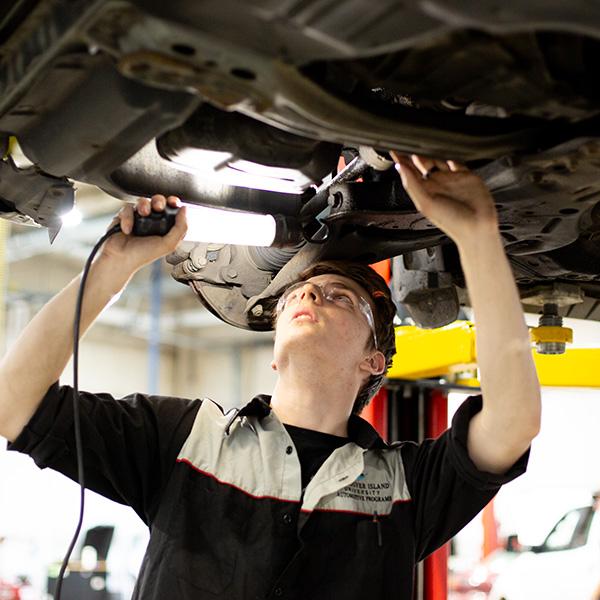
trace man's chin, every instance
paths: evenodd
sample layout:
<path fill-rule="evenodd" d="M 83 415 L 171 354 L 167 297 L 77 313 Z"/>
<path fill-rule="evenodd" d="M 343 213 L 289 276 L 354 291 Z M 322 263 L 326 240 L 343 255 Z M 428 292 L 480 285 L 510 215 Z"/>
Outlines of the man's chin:
<path fill-rule="evenodd" d="M 292 327 L 286 333 L 285 339 L 280 341 L 288 349 L 295 352 L 308 352 L 314 354 L 321 354 L 321 350 L 325 350 L 330 339 L 322 333 L 324 332 L 317 327 L 305 326 L 299 327 Z"/>

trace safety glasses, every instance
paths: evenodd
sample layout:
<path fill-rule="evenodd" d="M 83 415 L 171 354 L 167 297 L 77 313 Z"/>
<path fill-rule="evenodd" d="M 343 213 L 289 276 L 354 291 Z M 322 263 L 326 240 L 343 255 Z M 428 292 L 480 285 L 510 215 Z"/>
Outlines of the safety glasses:
<path fill-rule="evenodd" d="M 363 296 L 339 282 L 333 282 L 319 283 L 311 281 L 300 281 L 288 287 L 280 297 L 276 307 L 276 313 L 278 317 L 287 307 L 299 301 L 306 286 L 310 286 L 313 289 L 318 290 L 319 295 L 323 300 L 340 308 L 353 311 L 357 310 L 363 314 L 367 321 L 372 332 L 375 349 L 378 345 L 373 314 L 370 304 Z"/>

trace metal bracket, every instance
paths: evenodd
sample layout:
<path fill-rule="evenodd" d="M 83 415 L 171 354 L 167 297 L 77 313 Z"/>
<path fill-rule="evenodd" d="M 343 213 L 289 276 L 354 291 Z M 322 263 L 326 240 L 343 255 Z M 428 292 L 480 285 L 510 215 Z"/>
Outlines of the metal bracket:
<path fill-rule="evenodd" d="M 66 178 L 53 177 L 42 172 L 35 167 L 19 169 L 10 156 L 6 160 L 0 161 L 0 216 L 22 224 L 30 224 L 29 219 L 40 225 L 48 228 L 51 243 L 61 228 L 62 222 L 59 216 L 71 210 L 74 205 L 74 191 L 73 184 Z"/>
<path fill-rule="evenodd" d="M 444 272 L 444 264 L 441 246 L 409 252 L 393 259 L 392 298 L 400 310 L 403 306 L 417 325 L 425 329 L 437 328 L 453 322 L 458 318 L 460 307 L 458 295 L 450 273 Z"/>

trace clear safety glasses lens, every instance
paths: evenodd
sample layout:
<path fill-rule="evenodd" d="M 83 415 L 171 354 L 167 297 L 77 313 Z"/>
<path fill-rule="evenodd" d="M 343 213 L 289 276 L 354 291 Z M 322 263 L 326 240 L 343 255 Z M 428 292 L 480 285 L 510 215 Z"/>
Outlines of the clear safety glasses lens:
<path fill-rule="evenodd" d="M 344 287 L 337 283 L 333 284 L 321 284 L 310 282 L 311 285 L 319 289 L 322 297 L 327 301 L 335 304 L 340 302 L 339 295 L 339 291 L 349 292 L 351 298 L 356 298 L 359 310 L 364 315 L 371 330 L 373 337 L 375 348 L 378 348 L 378 344 L 375 329 L 375 323 L 373 313 L 369 302 L 363 297 L 359 295 L 354 291 Z M 289 300 L 294 297 L 294 292 L 299 290 L 305 286 L 308 282 L 302 281 L 289 286 L 280 297 L 276 306 L 276 313 L 278 317 L 285 308 Z"/>

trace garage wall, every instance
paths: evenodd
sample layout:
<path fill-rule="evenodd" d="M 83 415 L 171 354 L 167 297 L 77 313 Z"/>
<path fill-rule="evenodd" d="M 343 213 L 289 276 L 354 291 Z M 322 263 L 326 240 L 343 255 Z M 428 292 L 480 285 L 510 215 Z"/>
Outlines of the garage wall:
<path fill-rule="evenodd" d="M 158 393 L 188 398 L 210 397 L 225 407 L 239 406 L 258 393 L 270 393 L 277 378 L 270 366 L 272 358 L 272 345 L 269 339 L 262 339 L 255 342 L 249 341 L 238 344 L 233 342 L 210 349 L 202 348 L 179 348 L 168 345 L 161 345 L 159 386 Z M 150 387 L 148 345 L 146 340 L 132 337 L 125 332 L 109 330 L 96 323 L 84 337 L 80 346 L 80 369 L 79 374 L 80 388 L 90 391 L 104 391 L 120 397 L 133 392 L 148 392 Z M 18 320 L 21 329 L 33 315 L 24 305 L 9 311 L 12 322 L 9 348 L 20 332 L 14 327 Z M 60 382 L 67 384 L 72 384 L 72 362 L 68 363 Z M 202 331 L 196 333 L 198 341 L 202 341 Z M 20 313 L 20 318 L 14 318 L 16 311 Z"/>
<path fill-rule="evenodd" d="M 243 405 L 258 393 L 271 393 L 276 377 L 270 366 L 272 358 L 272 349 L 271 344 L 262 344 L 254 346 L 212 350 L 177 350 L 173 368 L 173 394 L 183 397 L 209 397 L 226 409 Z"/>

